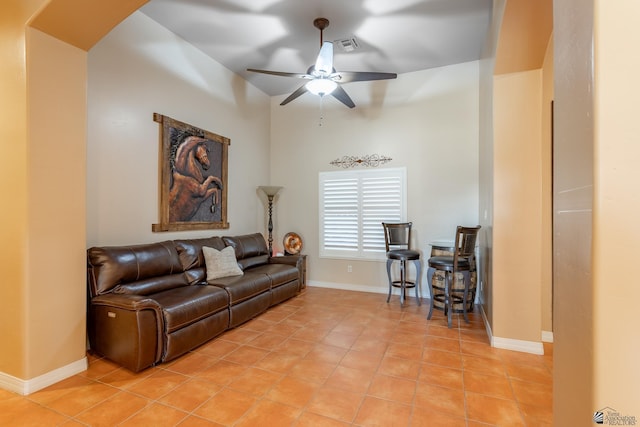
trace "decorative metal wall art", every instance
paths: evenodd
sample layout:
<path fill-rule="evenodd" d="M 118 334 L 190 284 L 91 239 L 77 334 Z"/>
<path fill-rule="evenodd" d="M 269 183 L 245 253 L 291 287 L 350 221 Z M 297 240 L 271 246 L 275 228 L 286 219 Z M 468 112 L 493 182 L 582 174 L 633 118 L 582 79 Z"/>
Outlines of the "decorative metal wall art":
<path fill-rule="evenodd" d="M 375 154 L 369 154 L 371 155 L 357 156 L 344 156 L 341 158 L 330 162 L 330 164 L 337 167 L 348 168 L 356 167 L 360 166 L 369 167 L 377 167 L 386 163 L 392 160 L 392 158 L 383 155 Z"/>
<path fill-rule="evenodd" d="M 227 187 L 228 179 L 227 166 L 229 139 L 216 134 L 156 113 L 153 118 L 160 125 L 160 223 L 151 225 L 153 232 L 213 229 L 228 229 L 227 214 Z"/>

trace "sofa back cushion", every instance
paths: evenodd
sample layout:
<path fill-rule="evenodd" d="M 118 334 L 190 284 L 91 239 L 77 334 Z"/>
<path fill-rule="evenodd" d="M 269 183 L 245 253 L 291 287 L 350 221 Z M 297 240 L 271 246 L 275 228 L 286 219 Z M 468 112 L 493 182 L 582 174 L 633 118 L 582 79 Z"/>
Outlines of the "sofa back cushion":
<path fill-rule="evenodd" d="M 227 245 L 233 247 L 235 251 L 237 261 L 243 270 L 256 265 L 260 265 L 268 263 L 268 249 L 264 237 L 259 233 L 254 233 L 254 234 L 235 236 L 226 236 L 222 238 Z"/>
<path fill-rule="evenodd" d="M 179 256 L 180 262 L 190 284 L 197 283 L 206 281 L 206 265 L 202 249 L 202 247 L 209 247 L 221 250 L 227 246 L 221 237 L 208 237 L 210 238 L 188 239 L 175 240 L 174 243 Z"/>
<path fill-rule="evenodd" d="M 169 241 L 155 243 L 129 246 L 93 247 L 87 250 L 88 276 L 89 290 L 92 297 L 110 292 L 146 295 L 181 286 L 188 285 L 179 257 L 173 242 Z"/>

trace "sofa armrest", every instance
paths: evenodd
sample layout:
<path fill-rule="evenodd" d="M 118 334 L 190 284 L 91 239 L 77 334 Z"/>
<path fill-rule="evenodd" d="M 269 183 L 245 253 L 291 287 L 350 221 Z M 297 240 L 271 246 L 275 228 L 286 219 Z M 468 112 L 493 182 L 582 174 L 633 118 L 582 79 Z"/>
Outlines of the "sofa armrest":
<path fill-rule="evenodd" d="M 104 294 L 91 299 L 89 307 L 88 330 L 91 349 L 135 372 L 157 364 L 161 359 L 164 340 L 164 323 L 161 306 L 154 300 L 145 296 L 118 294 Z"/>
<path fill-rule="evenodd" d="M 301 270 L 302 262 L 302 257 L 298 255 L 286 255 L 288 256 L 283 256 L 269 257 L 268 262 L 271 264 L 285 264 L 293 266 Z"/>
<path fill-rule="evenodd" d="M 270 264 L 281 264 L 290 265 L 297 268 L 299 275 L 299 279 L 300 287 L 303 288 L 307 285 L 306 284 L 304 266 L 304 260 L 303 256 L 299 255 L 288 255 L 284 256 L 270 257 L 268 260 Z"/>

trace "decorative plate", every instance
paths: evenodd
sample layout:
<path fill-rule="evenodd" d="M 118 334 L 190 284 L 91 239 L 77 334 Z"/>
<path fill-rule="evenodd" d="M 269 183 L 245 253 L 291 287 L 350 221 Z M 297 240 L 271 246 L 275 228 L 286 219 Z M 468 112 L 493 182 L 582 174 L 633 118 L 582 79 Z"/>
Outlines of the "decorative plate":
<path fill-rule="evenodd" d="M 303 243 L 301 238 L 298 234 L 293 232 L 289 232 L 284 236 L 283 243 L 286 253 L 294 255 L 299 253 L 303 247 Z"/>

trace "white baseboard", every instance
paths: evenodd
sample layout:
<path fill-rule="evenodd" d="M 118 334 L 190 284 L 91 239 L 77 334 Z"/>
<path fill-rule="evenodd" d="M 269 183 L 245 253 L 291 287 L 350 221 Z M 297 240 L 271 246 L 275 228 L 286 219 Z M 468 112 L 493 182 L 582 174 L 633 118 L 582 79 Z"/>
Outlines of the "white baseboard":
<path fill-rule="evenodd" d="M 327 282 L 309 281 L 306 286 L 315 287 L 337 289 L 344 290 L 375 293 L 386 294 L 388 293 L 388 285 L 383 287 L 379 286 L 361 285 L 347 284 L 343 283 Z M 399 294 L 399 289 L 394 289 L 394 294 Z"/>
<path fill-rule="evenodd" d="M 521 340 L 507 338 L 497 337 L 491 337 L 491 346 L 497 348 L 523 352 L 539 355 L 544 355 L 544 350 L 542 342 L 538 342 Z"/>
<path fill-rule="evenodd" d="M 2 372 L 0 372 L 0 388 L 14 392 L 23 395 L 27 395 L 33 393 L 81 372 L 85 371 L 88 366 L 87 357 L 29 380 L 23 380 Z"/>
<path fill-rule="evenodd" d="M 542 331 L 542 333 L 541 338 L 543 342 L 551 343 L 555 342 L 553 340 L 553 332 L 551 331 Z"/>
<path fill-rule="evenodd" d="M 481 306 L 481 312 L 487 333 L 492 347 L 541 355 L 545 354 L 542 342 L 527 341 L 521 340 L 498 337 L 493 336 L 491 328 L 484 310 L 484 306 Z"/>

